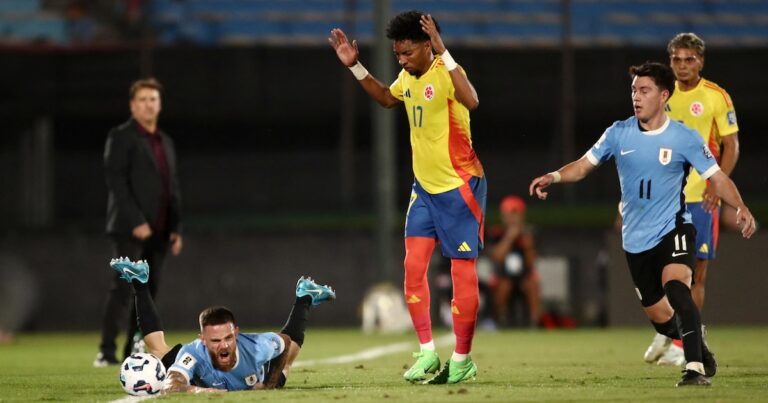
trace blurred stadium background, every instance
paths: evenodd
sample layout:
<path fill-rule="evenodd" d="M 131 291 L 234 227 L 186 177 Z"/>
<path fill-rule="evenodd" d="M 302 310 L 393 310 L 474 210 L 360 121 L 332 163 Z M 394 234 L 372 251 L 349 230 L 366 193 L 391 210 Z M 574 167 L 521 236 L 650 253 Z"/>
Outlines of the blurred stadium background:
<path fill-rule="evenodd" d="M 295 278 L 305 273 L 335 286 L 340 297 L 332 309 L 317 310 L 312 323 L 324 325 L 359 325 L 360 304 L 367 289 L 380 281 L 402 282 L 402 221 L 412 180 L 407 123 L 403 110 L 379 111 L 356 85 L 351 74 L 341 67 L 326 41 L 329 29 L 339 26 L 361 41 L 362 61 L 384 82 L 394 79 L 396 64 L 377 24 L 399 11 L 414 8 L 429 12 L 441 22 L 445 42 L 477 88 L 482 106 L 472 115 L 473 141 L 489 179 L 488 222 L 496 223 L 498 201 L 509 193 L 524 194 L 531 178 L 580 156 L 612 122 L 630 115 L 628 66 L 648 60 L 667 61 L 666 42 L 677 32 L 694 31 L 708 43 L 705 77 L 723 85 L 734 99 L 740 124 L 741 156 L 733 177 L 760 222 L 768 222 L 768 140 L 759 125 L 764 123 L 768 52 L 768 1 L 758 0 L 411 0 L 407 1 L 339 0 L 1 0 L 0 5 L 0 195 L 0 313 L 10 330 L 97 330 L 111 274 L 106 264 L 111 250 L 103 232 L 106 197 L 101 157 L 107 130 L 128 119 L 127 88 L 137 77 L 156 76 L 165 86 L 160 126 L 175 139 L 180 159 L 186 247 L 181 257 L 168 259 L 158 302 L 168 328 L 192 329 L 197 311 L 211 303 L 233 306 L 243 326 L 278 326 L 286 315 Z M 529 220 L 535 228 L 542 264 L 545 305 L 553 313 L 574 319 L 579 326 L 646 324 L 632 289 L 617 236 L 612 229 L 619 193 L 615 171 L 608 166 L 576 187 L 557 188 L 547 203 L 529 200 Z M 719 255 L 710 272 L 705 322 L 726 324 L 768 324 L 768 301 L 761 296 L 768 257 L 768 234 L 763 230 L 747 243 L 733 233 L 723 233 Z"/>

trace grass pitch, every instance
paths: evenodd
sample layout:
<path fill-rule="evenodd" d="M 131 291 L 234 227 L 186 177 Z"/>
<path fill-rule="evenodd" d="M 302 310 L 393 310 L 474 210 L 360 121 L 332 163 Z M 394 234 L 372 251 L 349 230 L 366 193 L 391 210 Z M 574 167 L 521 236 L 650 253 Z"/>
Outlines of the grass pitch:
<path fill-rule="evenodd" d="M 709 328 L 709 342 L 719 362 L 719 369 L 711 388 L 674 388 L 681 369 L 645 364 L 641 356 L 653 336 L 652 328 L 632 329 L 553 331 L 524 331 L 478 332 L 472 355 L 479 367 L 478 380 L 456 385 L 412 385 L 402 381 L 402 374 L 411 361 L 410 352 L 401 352 L 373 359 L 341 364 L 315 364 L 294 369 L 284 390 L 227 393 L 220 395 L 179 395 L 160 397 L 161 401 L 302 401 L 315 403 L 330 402 L 498 402 L 521 401 L 697 401 L 739 402 L 748 401 L 768 401 L 768 328 Z M 119 386 L 117 366 L 98 369 L 90 367 L 98 340 L 97 334 L 22 334 L 14 344 L 0 346 L 0 401 L 111 401 L 127 397 Z M 356 330 L 310 329 L 298 361 L 317 360 L 355 353 L 371 348 L 406 342 L 417 348 L 415 337 L 409 334 L 396 336 L 364 335 Z M 169 342 L 186 342 L 195 337 L 194 333 L 170 333 Z M 444 345 L 437 348 L 443 359 L 449 358 L 452 346 Z"/>

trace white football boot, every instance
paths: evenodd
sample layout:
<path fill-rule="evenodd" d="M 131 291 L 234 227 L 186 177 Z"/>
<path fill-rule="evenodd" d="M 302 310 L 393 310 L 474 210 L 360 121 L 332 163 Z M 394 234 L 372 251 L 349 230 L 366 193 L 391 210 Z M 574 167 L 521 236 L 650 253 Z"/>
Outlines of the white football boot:
<path fill-rule="evenodd" d="M 668 349 L 672 343 L 672 339 L 664 335 L 657 333 L 654 337 L 652 342 L 644 354 L 644 360 L 649 363 L 656 362 Z"/>
<path fill-rule="evenodd" d="M 661 357 L 657 360 L 657 365 L 668 366 L 682 366 L 686 364 L 683 348 L 680 347 L 674 344 L 671 344 Z"/>

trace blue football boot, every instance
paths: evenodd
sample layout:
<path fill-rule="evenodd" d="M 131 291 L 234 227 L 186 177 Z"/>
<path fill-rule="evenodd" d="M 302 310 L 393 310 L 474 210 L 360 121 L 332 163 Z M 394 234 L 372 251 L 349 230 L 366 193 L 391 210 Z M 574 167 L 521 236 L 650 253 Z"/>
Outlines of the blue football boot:
<path fill-rule="evenodd" d="M 127 258 L 121 258 L 110 260 L 110 266 L 119 273 L 123 279 L 130 283 L 134 279 L 142 283 L 147 283 L 149 276 L 149 266 L 145 260 L 141 260 L 134 262 Z"/>
<path fill-rule="evenodd" d="M 323 301 L 335 299 L 336 295 L 334 291 L 331 287 L 324 285 L 319 285 L 310 278 L 306 278 L 302 276 L 297 282 L 296 289 L 296 297 L 310 296 L 312 300 L 312 305 L 318 305 Z"/>

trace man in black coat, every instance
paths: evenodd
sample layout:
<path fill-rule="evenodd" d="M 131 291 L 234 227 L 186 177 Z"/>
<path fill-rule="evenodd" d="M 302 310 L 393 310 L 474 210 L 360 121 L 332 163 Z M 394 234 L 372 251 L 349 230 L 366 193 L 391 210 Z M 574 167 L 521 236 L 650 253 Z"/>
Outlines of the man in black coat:
<path fill-rule="evenodd" d="M 149 279 L 151 294 L 155 296 L 165 257 L 169 249 L 174 256 L 181 252 L 182 246 L 179 185 L 177 178 L 176 156 L 173 140 L 157 128 L 158 118 L 161 108 L 161 85 L 156 79 L 143 79 L 133 83 L 129 92 L 131 119 L 111 130 L 107 138 L 104 155 L 105 172 L 108 191 L 106 230 L 113 243 L 113 258 L 126 257 L 136 260 L 146 260 L 153 269 Z M 127 306 L 131 300 L 130 286 L 115 273 L 105 308 L 102 326 L 102 340 L 93 366 L 100 367 L 117 363 L 115 339 L 119 330 L 118 322 L 124 320 Z M 128 357 L 133 347 L 133 337 L 138 332 L 135 309 L 132 305 L 129 317 L 128 336 L 123 354 Z"/>

